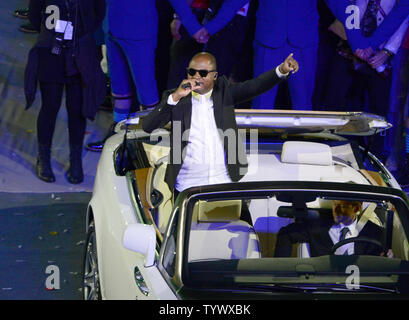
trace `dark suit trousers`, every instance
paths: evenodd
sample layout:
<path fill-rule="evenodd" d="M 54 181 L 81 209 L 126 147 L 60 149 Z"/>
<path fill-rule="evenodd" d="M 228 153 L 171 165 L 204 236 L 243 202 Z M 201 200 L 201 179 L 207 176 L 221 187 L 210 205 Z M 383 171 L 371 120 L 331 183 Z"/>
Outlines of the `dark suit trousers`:
<path fill-rule="evenodd" d="M 374 71 L 372 75 L 368 75 L 355 71 L 350 60 L 344 58 L 337 54 L 329 71 L 329 75 L 327 87 L 327 92 L 324 103 L 326 110 L 349 111 L 366 111 L 386 117 L 387 108 L 389 103 L 389 96 L 391 81 L 391 77 L 384 78 L 378 75 Z"/>
<path fill-rule="evenodd" d="M 266 71 L 279 65 L 288 57 L 290 53 L 294 53 L 294 58 L 298 61 L 300 68 L 298 72 L 291 76 L 288 80 L 288 87 L 291 99 L 292 106 L 294 110 L 312 110 L 312 101 L 314 89 L 317 61 L 318 45 L 312 47 L 302 48 L 297 48 L 292 46 L 288 43 L 279 48 L 273 48 L 267 47 L 255 40 L 254 45 L 254 76 L 257 76 Z M 276 105 L 276 100 L 278 85 L 265 93 L 257 97 L 253 101 L 253 108 L 260 109 L 274 109 L 275 107 L 288 109 L 288 106 L 282 106 Z"/>
<path fill-rule="evenodd" d="M 37 120 L 37 127 L 38 143 L 51 147 L 53 134 L 55 129 L 57 116 L 61 106 L 64 88 L 66 88 L 66 104 L 68 116 L 69 143 L 73 145 L 82 145 L 86 126 L 86 119 L 82 114 L 82 90 L 81 79 L 79 75 L 71 77 L 67 77 L 66 83 L 56 83 L 40 82 L 40 86 L 42 102 L 41 108 Z"/>
<path fill-rule="evenodd" d="M 325 110 L 348 111 L 363 111 L 379 115 L 386 118 L 389 106 L 389 98 L 391 83 L 391 75 L 385 78 L 378 75 L 374 71 L 372 75 L 368 75 L 355 71 L 351 61 L 336 54 L 332 67 L 329 71 L 329 76 L 327 86 L 327 92 L 324 101 L 324 106 Z M 366 143 L 370 145 L 370 151 L 380 157 L 385 155 L 385 137 L 378 134 L 371 137 L 357 140 L 367 140 L 359 143 Z"/>
<path fill-rule="evenodd" d="M 397 160 L 403 159 L 403 156 L 405 152 L 404 147 L 404 141 L 403 136 L 405 124 L 405 120 L 407 116 L 407 110 L 405 110 L 405 105 L 409 91 L 409 49 L 401 47 L 393 61 L 394 65 L 393 64 L 392 82 L 390 96 L 390 108 L 388 111 L 388 121 L 394 126 L 386 132 L 387 137 L 387 141 L 386 145 L 389 150 L 388 151 L 393 153 Z"/>

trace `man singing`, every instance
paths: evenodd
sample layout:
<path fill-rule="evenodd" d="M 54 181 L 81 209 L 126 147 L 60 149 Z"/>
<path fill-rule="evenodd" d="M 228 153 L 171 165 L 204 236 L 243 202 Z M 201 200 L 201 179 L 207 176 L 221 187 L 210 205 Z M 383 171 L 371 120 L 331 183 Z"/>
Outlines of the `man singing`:
<path fill-rule="evenodd" d="M 297 72 L 299 68 L 298 64 L 291 53 L 279 66 L 264 73 L 253 79 L 240 83 L 232 83 L 224 76 L 218 78 L 216 60 L 210 53 L 202 52 L 195 55 L 190 61 L 187 71 L 187 79 L 183 80 L 178 88 L 165 92 L 161 101 L 156 107 L 143 121 L 143 130 L 149 133 L 156 129 L 165 126 L 170 120 L 172 125 L 170 161 L 167 167 L 165 180 L 171 190 L 175 189 L 175 194 L 190 187 L 210 184 L 227 183 L 239 180 L 244 174 L 247 164 L 244 145 L 239 138 L 234 109 L 235 105 L 250 100 L 275 86 L 282 80 L 288 78 L 289 74 Z M 225 144 L 219 133 L 228 131 L 235 133 L 236 143 Z M 174 147 L 185 151 L 185 156 L 180 161 L 174 157 Z M 182 141 L 174 141 L 174 130 L 176 126 L 181 129 Z M 229 145 L 234 145 L 234 150 L 228 150 Z"/>

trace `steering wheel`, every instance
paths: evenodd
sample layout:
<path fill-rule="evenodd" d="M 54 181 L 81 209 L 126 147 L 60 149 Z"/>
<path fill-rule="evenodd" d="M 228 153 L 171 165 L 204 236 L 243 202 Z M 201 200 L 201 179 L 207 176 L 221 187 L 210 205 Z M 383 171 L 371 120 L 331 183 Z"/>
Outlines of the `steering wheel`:
<path fill-rule="evenodd" d="M 333 245 L 333 246 L 330 253 L 331 254 L 333 255 L 338 248 L 341 247 L 346 244 L 354 242 L 364 242 L 372 244 L 380 248 L 381 250 L 381 252 L 385 252 L 386 250 L 382 243 L 380 241 L 376 240 L 366 237 L 354 237 L 346 239 L 345 239 Z"/>

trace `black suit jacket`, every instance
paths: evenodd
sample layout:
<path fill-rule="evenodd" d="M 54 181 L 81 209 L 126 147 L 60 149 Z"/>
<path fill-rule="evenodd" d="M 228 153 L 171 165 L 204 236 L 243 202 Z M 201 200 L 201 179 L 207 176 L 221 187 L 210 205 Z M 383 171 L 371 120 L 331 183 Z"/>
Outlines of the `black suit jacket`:
<path fill-rule="evenodd" d="M 39 39 L 46 41 L 51 41 L 53 36 L 53 30 L 47 30 L 45 24 L 46 10 L 47 6 L 57 6 L 63 15 L 65 8 L 65 0 L 29 0 L 29 20 L 37 31 L 40 32 Z M 106 9 L 106 5 L 105 0 L 80 0 L 79 2 L 81 19 L 83 24 L 84 34 L 76 35 L 80 37 L 87 33 L 94 34 L 101 25 L 105 17 Z M 64 15 L 60 18 L 63 19 Z"/>
<path fill-rule="evenodd" d="M 96 30 L 100 27 L 105 16 L 106 7 L 105 0 L 80 0 L 78 14 L 81 20 L 81 28 L 82 32 L 78 32 L 77 27 L 74 31 L 75 39 L 74 51 L 75 55 L 74 59 L 81 76 L 83 105 L 81 110 L 84 117 L 94 120 L 96 113 L 106 94 L 106 78 L 102 71 L 100 64 L 97 58 L 97 49 L 95 35 Z M 29 5 L 29 17 L 30 21 L 39 34 L 36 44 L 30 51 L 25 72 L 25 92 L 27 104 L 26 109 L 30 108 L 34 101 L 36 94 L 37 86 L 37 82 L 46 79 L 50 82 L 60 82 L 60 79 L 64 79 L 64 63 L 59 64 L 59 59 L 50 54 L 46 55 L 42 54 L 42 49 L 47 50 L 51 50 L 55 33 L 53 29 L 46 28 L 46 21 L 49 15 L 45 13 L 47 7 L 52 5 L 61 8 L 61 19 L 65 18 L 66 10 L 64 14 L 65 0 L 30 0 Z"/>
<path fill-rule="evenodd" d="M 330 218 L 323 218 L 325 219 L 312 220 L 304 222 L 296 222 L 281 228 L 278 234 L 274 257 L 290 257 L 292 250 L 292 244 L 305 242 L 309 243 L 310 249 L 310 253 L 312 257 L 324 255 L 329 255 L 334 244 L 329 235 L 329 231 L 333 224 L 333 220 Z M 369 221 L 368 220 L 364 227 L 359 234 L 358 237 L 366 237 L 382 242 L 383 228 Z M 378 246 L 365 242 L 354 242 L 354 253 L 357 255 L 380 255 L 381 251 Z"/>
<path fill-rule="evenodd" d="M 234 106 L 242 102 L 250 100 L 259 95 L 269 90 L 281 81 L 274 69 L 262 74 L 256 78 L 240 83 L 233 83 L 223 76 L 216 80 L 212 94 L 215 121 L 217 128 L 225 132 L 229 129 L 234 130 L 237 138 L 235 145 L 235 159 L 226 159 L 228 172 L 232 181 L 238 181 L 244 174 L 247 165 L 245 147 L 241 141 L 239 136 L 235 117 Z M 168 97 L 175 90 L 170 90 L 165 92 L 160 103 L 156 107 L 148 116 L 143 119 L 143 130 L 149 133 L 156 129 L 165 126 L 170 120 L 172 126 L 170 143 L 171 147 L 170 160 L 166 173 L 165 180 L 168 184 L 171 190 L 173 190 L 176 179 L 184 160 L 179 156 L 188 144 L 188 137 L 182 137 L 183 133 L 190 128 L 191 124 L 192 107 L 191 94 L 181 99 L 175 107 L 167 104 Z M 228 147 L 227 138 L 223 138 L 224 142 L 225 155 L 229 154 L 227 148 Z M 177 133 L 175 123 L 180 122 L 181 133 Z M 180 146 L 174 146 L 174 137 L 177 142 Z M 174 136 L 176 133 L 179 137 Z"/>

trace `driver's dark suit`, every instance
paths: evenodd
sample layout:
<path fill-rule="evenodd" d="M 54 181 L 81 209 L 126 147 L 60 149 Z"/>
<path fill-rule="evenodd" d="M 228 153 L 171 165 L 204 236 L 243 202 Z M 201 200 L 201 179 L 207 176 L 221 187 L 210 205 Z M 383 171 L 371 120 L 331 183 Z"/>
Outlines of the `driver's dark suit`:
<path fill-rule="evenodd" d="M 291 257 L 292 249 L 292 245 L 296 243 L 309 243 L 311 257 L 331 254 L 332 248 L 334 244 L 329 235 L 329 231 L 334 223 L 332 216 L 325 217 L 326 218 L 293 223 L 281 228 L 278 234 L 274 257 Z M 359 234 L 358 237 L 366 237 L 381 242 L 384 229 L 369 221 L 367 221 L 364 227 Z M 354 253 L 357 255 L 380 255 L 382 251 L 379 246 L 366 242 L 354 242 Z"/>

